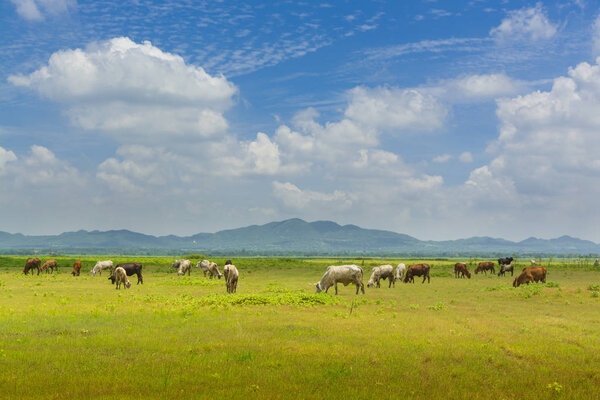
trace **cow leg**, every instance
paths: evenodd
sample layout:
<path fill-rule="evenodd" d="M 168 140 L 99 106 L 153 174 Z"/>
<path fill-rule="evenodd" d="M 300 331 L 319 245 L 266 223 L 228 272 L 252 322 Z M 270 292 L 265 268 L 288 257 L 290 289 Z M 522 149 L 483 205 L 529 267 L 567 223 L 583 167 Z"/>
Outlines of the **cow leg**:
<path fill-rule="evenodd" d="M 338 286 L 336 281 L 335 284 L 335 294 L 338 295 Z"/>

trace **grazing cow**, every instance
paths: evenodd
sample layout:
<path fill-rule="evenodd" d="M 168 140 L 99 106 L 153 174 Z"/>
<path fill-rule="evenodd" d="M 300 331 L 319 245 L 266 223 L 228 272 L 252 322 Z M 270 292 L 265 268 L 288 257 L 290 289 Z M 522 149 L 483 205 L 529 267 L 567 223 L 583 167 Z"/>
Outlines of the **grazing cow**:
<path fill-rule="evenodd" d="M 356 265 L 342 265 L 338 266 L 329 266 L 326 271 L 321 280 L 315 284 L 316 286 L 316 293 L 319 293 L 323 291 L 327 292 L 331 286 L 335 286 L 335 294 L 338 295 L 338 282 L 346 286 L 351 283 L 356 285 L 356 295 L 361 289 L 363 294 L 365 294 L 363 279 L 363 272 L 362 268 Z"/>
<path fill-rule="evenodd" d="M 180 264 L 182 260 L 174 260 L 173 264 L 169 267 L 169 270 L 174 269 L 179 269 Z"/>
<path fill-rule="evenodd" d="M 218 269 L 218 265 L 214 262 L 210 262 L 209 266 L 208 267 L 208 272 L 210 276 L 210 280 L 211 279 L 215 276 L 217 276 L 219 280 L 222 276 Z"/>
<path fill-rule="evenodd" d="M 539 282 L 546 283 L 546 277 L 547 269 L 542 266 L 536 266 L 534 267 L 525 267 L 522 272 L 513 282 L 513 287 L 517 287 L 523 284 L 533 282 Z"/>
<path fill-rule="evenodd" d="M 80 271 L 82 267 L 82 265 L 81 261 L 77 260 L 74 262 L 72 274 L 74 276 L 78 276 L 80 275 Z"/>
<path fill-rule="evenodd" d="M 229 263 L 224 266 L 224 274 L 226 283 L 227 293 L 231 294 L 236 292 L 239 277 L 239 273 L 235 265 Z"/>
<path fill-rule="evenodd" d="M 202 260 L 196 264 L 196 268 L 200 267 L 203 271 L 205 278 L 208 271 L 209 271 L 210 261 L 208 260 Z"/>
<path fill-rule="evenodd" d="M 508 264 L 510 265 L 502 265 L 500 266 L 500 270 L 498 274 L 498 276 L 504 276 L 506 272 L 511 272 L 511 277 L 512 277 L 514 272 L 514 268 L 512 264 Z"/>
<path fill-rule="evenodd" d="M 58 265 L 56 260 L 55 259 L 51 259 L 44 262 L 41 268 L 44 272 L 45 269 L 46 273 L 49 273 L 51 269 L 52 274 L 53 273 L 55 268 L 58 272 Z"/>
<path fill-rule="evenodd" d="M 406 271 L 406 267 L 404 263 L 399 263 L 396 268 L 395 273 L 395 280 L 402 280 L 403 277 Z"/>
<path fill-rule="evenodd" d="M 179 260 L 178 275 L 180 276 L 185 275 L 186 271 L 188 274 L 189 277 L 191 273 L 191 264 L 189 260 Z"/>
<path fill-rule="evenodd" d="M 479 274 L 477 273 L 482 272 L 486 274 L 488 270 L 495 274 L 494 262 L 480 262 L 475 270 L 475 274 Z"/>
<path fill-rule="evenodd" d="M 137 284 L 143 283 L 142 270 L 142 263 L 123 263 L 117 265 L 115 269 L 119 267 L 123 268 L 128 276 L 133 276 L 131 275 L 136 274 L 138 279 Z M 114 285 L 115 281 L 115 277 L 114 273 L 108 278 Z"/>
<path fill-rule="evenodd" d="M 465 278 L 465 274 L 469 280 L 471 278 L 471 274 L 468 270 L 466 263 L 456 263 L 454 267 L 454 271 L 456 279 L 457 278 Z"/>
<path fill-rule="evenodd" d="M 409 265 L 404 279 L 404 283 L 410 282 L 414 283 L 414 276 L 423 276 L 423 280 L 422 282 L 423 284 L 427 278 L 429 284 L 430 282 L 430 266 L 425 263 L 421 264 Z"/>
<path fill-rule="evenodd" d="M 380 288 L 380 280 L 389 279 L 389 289 L 393 284 L 395 288 L 394 273 L 392 265 L 382 265 L 377 267 L 373 268 L 371 276 L 367 284 L 367 287 L 373 287 L 376 283 L 377 288 Z"/>
<path fill-rule="evenodd" d="M 224 265 L 231 265 L 232 264 L 231 260 L 228 259 L 225 263 Z"/>
<path fill-rule="evenodd" d="M 600 266 L 600 263 L 598 259 L 595 259 L 594 266 L 595 267 L 596 267 Z"/>
<path fill-rule="evenodd" d="M 95 265 L 91 271 L 91 275 L 93 276 L 97 273 L 102 274 L 100 273 L 104 270 L 109 270 L 111 274 L 112 275 L 114 268 L 114 266 L 113 261 L 109 260 L 105 260 L 107 261 L 98 261 Z"/>
<path fill-rule="evenodd" d="M 37 275 L 40 275 L 41 261 L 39 258 L 31 258 L 27 259 L 23 272 L 26 276 L 30 270 L 37 269 Z M 33 276 L 33 272 L 32 270 L 32 274 Z"/>
<path fill-rule="evenodd" d="M 531 266 L 535 266 L 536 265 L 536 261 L 533 259 L 531 259 L 530 262 Z"/>
<path fill-rule="evenodd" d="M 500 258 L 496 261 L 498 261 L 498 266 L 507 265 L 511 264 L 514 259 L 512 258 L 514 257 L 508 257 L 504 258 Z"/>
<path fill-rule="evenodd" d="M 121 282 L 122 284 L 123 282 L 125 289 L 130 288 L 131 284 L 127 276 L 126 270 L 122 267 L 118 266 L 115 268 L 113 276 L 114 276 L 114 283 L 116 283 L 116 290 L 120 289 Z"/>

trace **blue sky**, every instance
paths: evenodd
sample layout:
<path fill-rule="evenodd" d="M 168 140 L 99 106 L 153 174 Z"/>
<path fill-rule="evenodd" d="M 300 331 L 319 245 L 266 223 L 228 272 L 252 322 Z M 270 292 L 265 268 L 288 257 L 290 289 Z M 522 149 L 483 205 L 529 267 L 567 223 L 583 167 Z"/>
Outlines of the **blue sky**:
<path fill-rule="evenodd" d="M 596 114 L 600 103 L 600 24 L 598 3 L 590 1 L 554 2 L 481 1 L 261 2 L 14 0 L 0 3 L 0 185 L 0 230 L 33 234 L 82 229 L 129 229 L 154 234 L 191 234 L 289 218 L 324 219 L 411 234 L 421 239 L 450 239 L 482 234 L 518 240 L 531 236 L 554 237 L 566 234 L 600 241 L 599 223 L 600 121 Z"/>

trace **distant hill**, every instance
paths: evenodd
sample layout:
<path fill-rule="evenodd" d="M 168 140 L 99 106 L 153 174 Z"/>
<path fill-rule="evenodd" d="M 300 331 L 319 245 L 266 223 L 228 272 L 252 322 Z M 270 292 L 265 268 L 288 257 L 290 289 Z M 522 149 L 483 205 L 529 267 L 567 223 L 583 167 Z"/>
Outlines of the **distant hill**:
<path fill-rule="evenodd" d="M 444 241 L 422 241 L 408 235 L 382 230 L 364 229 L 354 225 L 340 225 L 331 221 L 306 222 L 298 218 L 288 220 L 221 231 L 214 233 L 201 233 L 187 237 L 147 235 L 126 230 L 67 232 L 57 235 L 30 236 L 0 232 L 0 250 L 6 253 L 12 250 L 40 250 L 62 252 L 74 252 L 86 249 L 93 252 L 121 249 L 144 249 L 153 253 L 181 251 L 214 253 L 225 252 L 264 255 L 276 254 L 319 255 L 441 255 L 446 256 L 518 254 L 526 255 L 545 254 L 600 254 L 600 245 L 590 241 L 564 236 L 554 239 L 529 238 L 518 243 L 498 238 L 482 237 Z"/>

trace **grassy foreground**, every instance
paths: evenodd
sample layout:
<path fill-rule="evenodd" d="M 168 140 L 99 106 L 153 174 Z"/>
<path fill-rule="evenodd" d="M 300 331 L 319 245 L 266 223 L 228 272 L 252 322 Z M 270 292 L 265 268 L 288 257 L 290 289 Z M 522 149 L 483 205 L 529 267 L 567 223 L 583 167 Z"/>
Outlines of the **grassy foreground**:
<path fill-rule="evenodd" d="M 227 296 L 223 280 L 208 280 L 194 269 L 190 278 L 166 272 L 173 259 L 143 259 L 145 284 L 117 292 L 104 275 L 88 276 L 95 259 L 85 259 L 81 277 L 71 277 L 72 259 L 59 259 L 60 274 L 27 276 L 23 276 L 24 257 L 0 257 L 0 399 L 42 398 L 47 399 L 95 398 L 282 398 L 547 399 L 597 399 L 600 385 L 600 272 L 564 263 L 549 268 L 548 283 L 513 289 L 511 277 L 475 276 L 470 280 L 453 278 L 451 261 L 432 261 L 432 284 L 396 284 L 396 288 L 367 289 L 367 295 L 354 296 L 354 287 L 340 287 L 340 295 L 316 294 L 310 283 L 318 281 L 327 265 L 337 264 L 338 260 L 233 260 L 241 273 L 237 294 Z M 369 260 L 365 266 L 365 286 L 372 266 L 399 260 Z"/>

